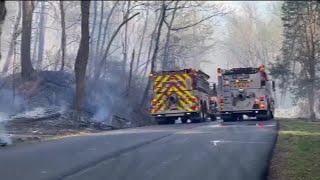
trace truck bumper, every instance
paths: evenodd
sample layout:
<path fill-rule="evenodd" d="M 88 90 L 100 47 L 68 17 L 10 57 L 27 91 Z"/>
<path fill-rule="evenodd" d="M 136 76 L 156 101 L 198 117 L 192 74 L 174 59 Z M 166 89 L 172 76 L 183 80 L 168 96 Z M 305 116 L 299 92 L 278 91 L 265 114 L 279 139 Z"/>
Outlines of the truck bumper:
<path fill-rule="evenodd" d="M 259 114 L 267 114 L 267 110 L 243 110 L 239 111 L 221 111 L 217 114 L 220 116 L 236 115 L 247 115 L 253 117 L 251 116 L 255 116 Z"/>
<path fill-rule="evenodd" d="M 181 112 L 177 113 L 165 113 L 155 114 L 151 114 L 151 116 L 156 118 L 169 117 L 190 117 L 199 116 L 199 112 Z"/>

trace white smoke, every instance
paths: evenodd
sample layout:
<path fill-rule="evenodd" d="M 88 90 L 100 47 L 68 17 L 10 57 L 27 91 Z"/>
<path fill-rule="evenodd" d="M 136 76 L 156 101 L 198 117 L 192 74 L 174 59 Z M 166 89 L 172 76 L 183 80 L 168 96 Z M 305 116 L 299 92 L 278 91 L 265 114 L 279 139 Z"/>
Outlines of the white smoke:
<path fill-rule="evenodd" d="M 8 115 L 2 112 L 0 112 L 0 145 L 8 145 L 6 144 L 10 145 L 12 143 L 11 139 L 9 135 L 5 129 L 5 122 L 8 121 L 9 118 Z"/>

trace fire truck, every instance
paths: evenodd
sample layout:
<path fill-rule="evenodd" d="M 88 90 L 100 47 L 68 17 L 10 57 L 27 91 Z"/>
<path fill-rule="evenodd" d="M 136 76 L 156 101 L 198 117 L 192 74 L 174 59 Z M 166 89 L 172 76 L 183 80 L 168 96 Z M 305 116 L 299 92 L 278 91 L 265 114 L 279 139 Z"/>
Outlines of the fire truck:
<path fill-rule="evenodd" d="M 247 115 L 249 117 L 256 117 L 257 120 L 268 120 L 273 118 L 274 110 L 274 98 L 275 85 L 274 81 L 269 80 L 268 76 L 265 70 L 265 66 L 261 64 L 261 66 L 257 68 L 251 67 L 245 68 L 241 68 L 223 69 L 219 68 L 217 69 L 218 79 L 217 93 L 219 105 L 219 114 L 221 118 L 225 121 L 230 121 L 243 120 L 243 115 Z"/>
<path fill-rule="evenodd" d="M 173 124 L 177 118 L 181 118 L 182 123 L 186 123 L 189 118 L 193 123 L 203 122 L 208 118 L 215 119 L 214 112 L 213 102 L 210 98 L 212 94 L 212 88 L 210 88 L 208 80 L 210 76 L 199 70 L 191 69 L 182 69 L 184 70 L 170 71 L 163 71 L 154 73 L 150 75 L 153 83 L 153 95 L 150 108 L 151 114 L 159 124 Z"/>

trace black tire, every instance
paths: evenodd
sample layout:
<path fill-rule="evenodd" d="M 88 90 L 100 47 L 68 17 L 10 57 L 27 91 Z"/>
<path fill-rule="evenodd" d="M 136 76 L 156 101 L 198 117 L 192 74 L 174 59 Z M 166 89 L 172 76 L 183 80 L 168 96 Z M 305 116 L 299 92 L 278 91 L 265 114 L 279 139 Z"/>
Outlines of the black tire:
<path fill-rule="evenodd" d="M 243 121 L 244 120 L 243 115 L 238 115 L 236 119 L 239 121 Z"/>
<path fill-rule="evenodd" d="M 181 121 L 183 124 L 187 123 L 188 118 L 184 117 L 183 118 L 182 116 Z"/>
<path fill-rule="evenodd" d="M 169 124 L 170 120 L 169 122 L 169 119 L 164 117 L 165 118 L 156 118 L 157 123 L 160 125 Z"/>
<path fill-rule="evenodd" d="M 236 120 L 235 117 L 236 119 L 236 117 L 232 115 L 227 115 L 229 116 L 224 116 L 220 117 L 222 118 L 224 122 L 232 122 Z"/>
<path fill-rule="evenodd" d="M 266 120 L 271 120 L 273 117 L 272 112 L 273 111 L 269 110 L 268 109 L 267 113 L 266 117 L 267 116 Z"/>
<path fill-rule="evenodd" d="M 175 122 L 176 118 L 169 118 L 168 120 L 168 124 L 175 124 Z"/>
<path fill-rule="evenodd" d="M 200 122 L 205 122 L 206 120 L 206 114 L 203 112 L 201 112 L 200 115 Z"/>
<path fill-rule="evenodd" d="M 271 113 L 271 119 L 274 119 L 274 115 L 272 110 Z"/>
<path fill-rule="evenodd" d="M 197 117 L 198 118 L 192 118 L 191 121 L 193 123 L 200 123 L 201 122 L 201 118 Z"/>
<path fill-rule="evenodd" d="M 162 119 L 163 120 L 159 120 L 156 122 L 160 125 L 168 124 L 168 122 Z"/>
<path fill-rule="evenodd" d="M 214 115 L 212 115 L 210 116 L 211 120 L 212 121 L 216 121 L 217 119 L 218 118 Z"/>

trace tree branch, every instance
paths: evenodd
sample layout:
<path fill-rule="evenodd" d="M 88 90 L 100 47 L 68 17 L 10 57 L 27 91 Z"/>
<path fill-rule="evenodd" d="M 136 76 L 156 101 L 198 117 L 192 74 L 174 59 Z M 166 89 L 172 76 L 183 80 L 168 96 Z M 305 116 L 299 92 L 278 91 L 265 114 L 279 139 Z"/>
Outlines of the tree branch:
<path fill-rule="evenodd" d="M 112 35 L 109 42 L 107 46 L 107 48 L 103 56 L 103 57 L 99 63 L 99 67 L 97 73 L 96 71 L 95 78 L 97 79 L 101 71 L 101 67 L 102 67 L 104 63 L 103 63 L 106 58 L 107 58 L 108 54 L 109 51 L 112 43 L 114 39 L 120 30 L 123 25 L 125 25 L 125 24 L 136 16 L 140 14 L 140 12 L 138 12 L 136 13 L 127 19 L 124 20 L 118 27 Z"/>
<path fill-rule="evenodd" d="M 225 13 L 221 12 L 217 12 L 219 13 L 216 13 L 212 15 L 202 19 L 202 20 L 199 21 L 193 24 L 188 25 L 183 27 L 173 28 L 172 28 L 169 30 L 176 31 L 177 31 L 192 27 L 197 25 L 203 22 L 216 16 L 223 15 L 225 15 Z M 165 22 L 166 24 L 167 26 L 167 22 Z"/>

